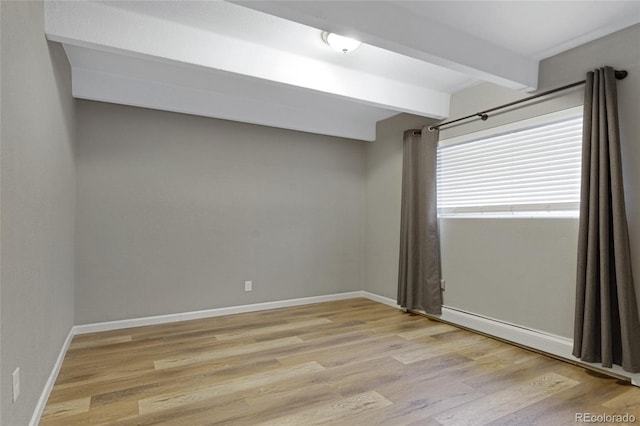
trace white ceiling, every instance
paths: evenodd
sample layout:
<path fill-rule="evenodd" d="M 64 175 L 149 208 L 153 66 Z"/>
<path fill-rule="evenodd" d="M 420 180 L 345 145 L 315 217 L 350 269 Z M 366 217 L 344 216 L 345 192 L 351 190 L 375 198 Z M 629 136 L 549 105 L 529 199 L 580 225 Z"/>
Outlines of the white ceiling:
<path fill-rule="evenodd" d="M 459 7 L 452 7 L 452 2 L 401 1 L 396 4 L 415 14 L 426 18 L 434 17 L 459 31 L 465 32 L 483 40 L 536 59 L 543 59 L 631 25 L 640 22 L 640 2 L 636 1 L 478 1 L 455 2 Z"/>
<path fill-rule="evenodd" d="M 640 21 L 640 1 L 563 2 L 347 1 L 51 1 L 45 2 L 45 32 L 49 39 L 63 43 L 72 68 L 72 84 L 74 97 L 174 111 L 364 140 L 375 140 L 375 122 L 403 111 L 440 119 L 448 116 L 450 94 L 484 80 L 524 91 L 536 88 L 539 60 Z M 355 37 L 365 44 L 347 55 L 336 53 L 323 43 L 320 36 L 323 29 Z"/>

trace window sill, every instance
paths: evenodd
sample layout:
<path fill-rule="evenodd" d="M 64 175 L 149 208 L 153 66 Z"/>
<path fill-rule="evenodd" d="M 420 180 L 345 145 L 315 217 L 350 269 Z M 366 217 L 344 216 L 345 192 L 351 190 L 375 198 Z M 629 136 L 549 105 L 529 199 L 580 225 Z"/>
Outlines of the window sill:
<path fill-rule="evenodd" d="M 438 219 L 579 219 L 579 212 L 575 211 L 561 212 L 563 211 L 555 211 L 553 212 L 504 212 L 482 213 L 470 213 L 442 214 L 438 215 Z"/>

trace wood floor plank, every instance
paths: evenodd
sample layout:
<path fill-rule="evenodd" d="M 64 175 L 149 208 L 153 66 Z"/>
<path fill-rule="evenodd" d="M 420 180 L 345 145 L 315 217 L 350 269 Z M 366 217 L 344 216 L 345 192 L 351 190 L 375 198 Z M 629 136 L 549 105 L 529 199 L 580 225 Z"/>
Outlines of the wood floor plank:
<path fill-rule="evenodd" d="M 253 337 L 282 332 L 288 332 L 330 323 L 331 323 L 331 320 L 324 318 L 318 318 L 309 320 L 299 321 L 274 326 L 260 327 L 247 330 L 246 328 L 242 330 L 231 333 L 217 334 L 215 336 L 217 340 L 222 341 Z"/>
<path fill-rule="evenodd" d="M 112 426 L 117 423 L 122 422 L 129 422 L 129 424 L 136 424 L 132 422 L 138 417 L 138 412 L 137 401 L 126 401 L 118 404 L 118 409 L 114 410 L 113 406 L 91 407 L 88 411 L 70 414 L 64 417 L 54 418 L 50 416 L 44 416 L 39 425 L 44 426 Z"/>
<path fill-rule="evenodd" d="M 90 396 L 78 399 L 65 401 L 47 405 L 44 411 L 43 416 L 47 418 L 57 419 L 79 413 L 87 412 L 90 407 Z"/>
<path fill-rule="evenodd" d="M 278 356 L 277 359 L 284 364 L 295 364 L 301 362 L 314 360 L 326 367 L 335 367 L 366 360 L 377 359 L 410 350 L 416 347 L 409 342 L 403 341 L 401 338 L 389 337 L 374 337 L 346 342 L 340 345 L 328 348 L 324 347 L 311 351 L 298 351 L 288 355 Z"/>
<path fill-rule="evenodd" d="M 113 426 L 166 425 L 170 426 L 283 424 L 398 425 L 553 425 L 574 424 L 577 411 L 608 413 L 632 413 L 640 420 L 640 389 L 557 360 L 477 334 L 361 298 L 323 303 L 74 336 L 40 422 L 44 426 L 108 425 Z"/>
<path fill-rule="evenodd" d="M 427 424 L 426 420 L 437 414 L 453 408 L 460 407 L 483 396 L 482 392 L 456 381 L 431 381 L 418 378 L 411 383 L 403 382 L 380 388 L 379 392 L 394 404 L 359 417 L 360 424 L 372 425 L 403 425 L 415 422 L 419 424 Z M 435 424 L 441 424 L 436 421 L 431 421 Z"/>
<path fill-rule="evenodd" d="M 73 341 L 70 345 L 69 350 L 72 351 L 91 347 L 102 346 L 119 343 L 127 342 L 131 342 L 132 338 L 130 335 L 125 335 L 121 336 L 106 337 L 101 339 L 88 340 L 82 341 Z"/>
<path fill-rule="evenodd" d="M 245 391 L 256 387 L 265 386 L 276 381 L 286 380 L 300 375 L 304 375 L 324 370 L 324 367 L 315 362 L 311 362 L 281 369 L 279 372 L 269 371 L 265 373 L 259 373 L 244 377 L 240 380 L 230 380 L 211 385 L 193 389 L 185 389 L 181 391 L 149 398 L 139 400 L 139 410 L 141 414 L 152 412 L 213 398 L 221 395 Z"/>
<path fill-rule="evenodd" d="M 416 339 L 421 337 L 430 336 L 446 332 L 456 330 L 456 328 L 448 324 L 432 322 L 429 323 L 426 323 L 424 327 L 419 328 L 415 328 L 411 330 L 399 333 L 398 332 L 398 336 L 408 340 Z"/>
<path fill-rule="evenodd" d="M 486 340 L 485 336 L 470 334 L 456 340 L 439 341 L 430 336 L 416 340 L 427 344 L 412 351 L 401 354 L 395 355 L 393 357 L 404 364 L 408 364 L 436 357 L 475 345 Z"/>
<path fill-rule="evenodd" d="M 367 411 L 391 405 L 392 403 L 375 391 L 371 391 L 348 398 L 310 410 L 306 410 L 270 421 L 257 423 L 257 425 L 268 426 L 287 426 L 335 424 L 344 424 L 345 420 Z"/>
<path fill-rule="evenodd" d="M 525 425 L 538 425 L 575 424 L 575 413 L 602 411 L 599 407 L 603 400 L 611 399 L 615 395 L 619 395 L 627 386 L 622 386 L 614 379 L 605 377 L 591 378 L 583 373 L 582 377 L 576 377 L 574 369 L 568 369 L 558 368 L 558 373 L 566 377 L 571 376 L 581 380 L 579 384 L 557 393 L 550 398 L 536 402 L 495 420 L 487 424 L 493 426 L 519 423 Z"/>
<path fill-rule="evenodd" d="M 609 408 L 614 409 L 621 413 L 640 413 L 640 389 L 636 387 L 629 387 L 625 392 L 609 400 L 602 403 L 603 406 Z M 638 416 L 638 420 L 640 421 L 640 416 Z"/>
<path fill-rule="evenodd" d="M 334 401 L 340 396 L 325 384 L 309 384 L 302 381 L 290 380 L 291 386 L 300 385 L 294 388 L 290 388 L 283 382 L 274 383 L 266 388 L 252 390 L 242 398 L 238 398 L 237 394 L 228 394 L 214 400 L 206 400 L 188 405 L 139 416 L 138 421 L 140 425 L 149 424 L 183 425 L 218 424 L 241 425 L 253 425 L 258 420 L 265 421 Z M 273 403 L 277 400 L 278 404 Z"/>
<path fill-rule="evenodd" d="M 164 359 L 154 361 L 154 367 L 157 369 L 163 369 L 179 367 L 187 365 L 229 357 L 246 355 L 247 354 L 274 348 L 279 348 L 298 344 L 303 342 L 300 338 L 295 336 L 255 343 L 217 350 L 213 350 L 208 352 L 192 356 L 188 356 Z"/>
<path fill-rule="evenodd" d="M 523 386 L 509 388 L 491 394 L 465 405 L 462 409 L 458 408 L 439 414 L 434 417 L 438 422 L 446 426 L 466 425 L 470 426 L 483 425 L 525 406 L 546 398 L 565 389 L 576 386 L 579 382 L 554 373 L 550 373 L 539 377 Z"/>

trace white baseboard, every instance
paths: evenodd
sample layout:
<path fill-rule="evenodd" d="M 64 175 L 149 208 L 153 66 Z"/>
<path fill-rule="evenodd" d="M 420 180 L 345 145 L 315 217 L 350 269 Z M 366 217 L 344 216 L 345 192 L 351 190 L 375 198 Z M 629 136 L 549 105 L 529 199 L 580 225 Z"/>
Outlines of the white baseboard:
<path fill-rule="evenodd" d="M 349 292 L 319 296 L 283 300 L 279 301 L 252 304 L 179 313 L 112 321 L 97 323 L 78 325 L 73 328 L 74 334 L 83 334 L 151 325 L 213 317 L 266 310 L 339 300 L 361 297 L 365 297 L 362 291 Z"/>
<path fill-rule="evenodd" d="M 630 373 L 625 371 L 619 366 L 615 365 L 611 368 L 606 368 L 599 364 L 583 362 L 572 355 L 573 340 L 568 338 L 524 327 L 449 307 L 443 306 L 442 315 L 433 317 L 456 325 L 483 333 L 525 347 L 548 354 L 578 365 L 612 375 L 629 379 L 633 385 L 640 386 L 640 373 Z"/>
<path fill-rule="evenodd" d="M 361 297 L 364 297 L 373 301 L 387 305 L 395 308 L 402 309 L 397 303 L 396 300 L 390 298 L 365 291 L 361 291 Z"/>
<path fill-rule="evenodd" d="M 571 339 L 520 326 L 495 319 L 475 314 L 449 307 L 443 307 L 442 314 L 439 319 L 449 322 L 509 341 L 557 356 L 568 358 L 571 356 L 573 340 Z"/>
<path fill-rule="evenodd" d="M 62 346 L 52 370 L 46 382 L 42 392 L 34 410 L 32 417 L 29 423 L 29 426 L 37 426 L 42 415 L 51 392 L 53 388 L 68 349 L 74 335 L 74 330 L 72 326 Z"/>

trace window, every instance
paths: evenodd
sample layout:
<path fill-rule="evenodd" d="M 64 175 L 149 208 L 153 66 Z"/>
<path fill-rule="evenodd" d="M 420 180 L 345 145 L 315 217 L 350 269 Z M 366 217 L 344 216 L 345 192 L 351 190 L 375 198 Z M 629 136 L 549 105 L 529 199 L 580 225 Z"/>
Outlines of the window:
<path fill-rule="evenodd" d="M 580 107 L 451 139 L 441 141 L 438 150 L 438 209 L 440 217 L 511 216 L 560 216 L 577 217 L 579 208 L 581 164 L 582 126 L 582 108 Z"/>

